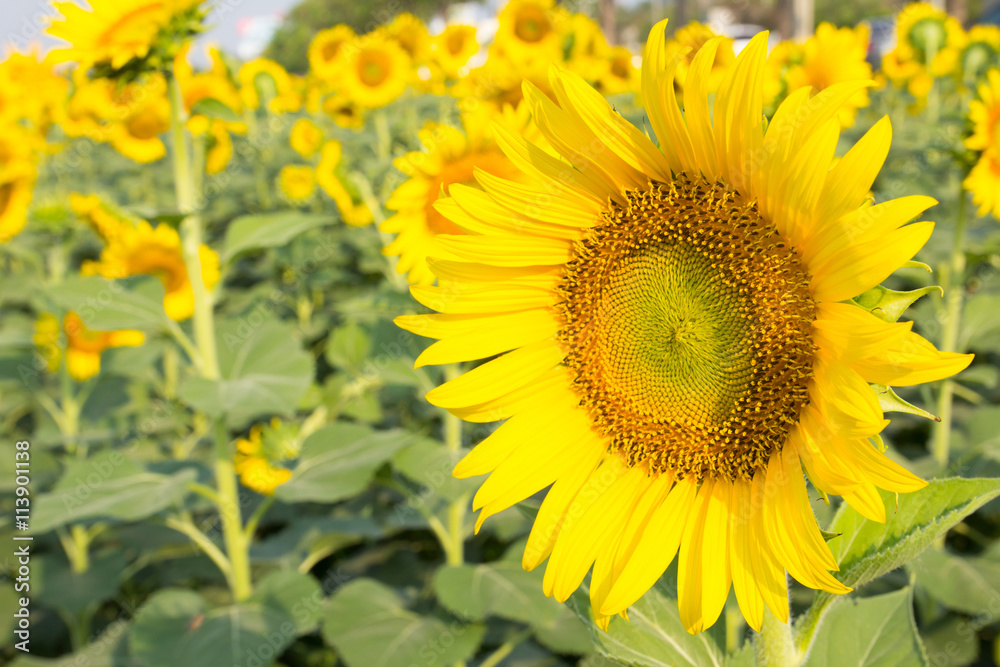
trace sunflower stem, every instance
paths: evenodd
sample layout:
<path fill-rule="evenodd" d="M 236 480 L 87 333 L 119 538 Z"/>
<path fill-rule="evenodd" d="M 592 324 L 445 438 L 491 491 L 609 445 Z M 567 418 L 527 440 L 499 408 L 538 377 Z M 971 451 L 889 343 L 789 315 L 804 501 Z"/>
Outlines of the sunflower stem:
<path fill-rule="evenodd" d="M 384 109 L 377 109 L 373 115 L 373 120 L 376 132 L 377 144 L 376 143 L 377 155 L 380 161 L 388 161 L 391 155 L 391 134 L 388 117 Z"/>
<path fill-rule="evenodd" d="M 785 623 L 779 620 L 765 604 L 761 630 L 757 636 L 755 644 L 756 663 L 757 667 L 797 667 L 800 663 L 800 656 L 795 646 L 790 623 Z"/>
<path fill-rule="evenodd" d="M 946 280 L 946 308 L 940 350 L 950 352 L 958 352 L 958 337 L 964 293 L 964 280 L 965 262 L 964 243 L 966 216 L 966 194 L 962 189 L 959 196 L 958 213 L 953 238 L 953 242 Z M 932 443 L 932 454 L 940 466 L 947 466 L 949 459 L 953 396 L 955 392 L 955 383 L 950 379 L 946 379 L 942 383 L 937 406 L 937 416 L 941 419 L 935 426 L 934 437 Z"/>
<path fill-rule="evenodd" d="M 200 251 L 203 244 L 203 230 L 201 218 L 197 213 L 196 190 L 196 178 L 192 166 L 191 153 L 184 126 L 186 115 L 179 85 L 175 77 L 170 77 L 171 132 L 175 185 L 178 207 L 185 217 L 181 224 L 182 251 L 194 300 L 193 324 L 195 343 L 201 361 L 199 372 L 202 378 L 212 381 L 220 379 L 214 324 L 213 294 L 206 287 L 202 278 Z M 214 422 L 215 456 L 214 468 L 218 498 L 218 507 L 226 553 L 230 565 L 229 582 L 232 595 L 235 601 L 245 600 L 252 594 L 252 587 L 248 551 L 249 542 L 244 535 L 233 460 L 233 453 L 224 418 Z"/>

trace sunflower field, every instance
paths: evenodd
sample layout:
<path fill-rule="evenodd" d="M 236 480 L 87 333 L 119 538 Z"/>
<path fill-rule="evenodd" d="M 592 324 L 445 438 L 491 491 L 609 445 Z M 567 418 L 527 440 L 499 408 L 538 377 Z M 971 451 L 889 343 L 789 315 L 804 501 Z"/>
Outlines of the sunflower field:
<path fill-rule="evenodd" d="M 228 0 L 90 0 L 54 3 L 44 31 L 58 47 L 8 51 L 0 65 L 0 550 L 0 664 L 22 667 L 619 667 L 953 667 L 1000 664 L 1000 27 L 963 24 L 927 3 L 896 7 L 893 47 L 872 58 L 872 27 L 819 24 L 809 39 L 784 41 L 765 31 L 734 41 L 718 26 L 657 20 L 635 49 L 613 44 L 592 17 L 550 0 L 509 0 L 495 17 L 495 35 L 458 22 L 433 28 L 398 10 L 358 31 L 347 25 L 316 26 L 305 74 L 194 43 L 201 31 L 224 18 Z"/>

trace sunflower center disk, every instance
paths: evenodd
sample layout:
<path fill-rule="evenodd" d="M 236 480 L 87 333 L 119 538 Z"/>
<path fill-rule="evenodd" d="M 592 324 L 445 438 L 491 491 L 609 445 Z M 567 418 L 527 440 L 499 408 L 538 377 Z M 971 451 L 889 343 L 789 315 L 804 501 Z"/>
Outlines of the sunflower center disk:
<path fill-rule="evenodd" d="M 704 478 L 749 479 L 783 443 L 807 400 L 814 350 L 811 333 L 816 308 L 808 289 L 809 277 L 794 248 L 756 211 L 756 206 L 721 185 L 681 176 L 671 183 L 628 192 L 624 205 L 612 204 L 600 225 L 578 246 L 560 286 L 561 339 L 567 350 L 567 364 L 577 372 L 575 388 L 600 430 L 631 465 L 648 465 L 652 471 Z"/>

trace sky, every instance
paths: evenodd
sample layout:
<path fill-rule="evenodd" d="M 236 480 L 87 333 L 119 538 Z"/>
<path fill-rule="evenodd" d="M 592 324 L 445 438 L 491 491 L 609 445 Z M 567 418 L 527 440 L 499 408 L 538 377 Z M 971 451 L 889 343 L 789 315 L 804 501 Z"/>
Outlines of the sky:
<path fill-rule="evenodd" d="M 300 0 L 214 0 L 214 8 L 209 17 L 209 29 L 197 40 L 202 44 L 218 44 L 228 51 L 236 53 L 241 42 L 240 25 L 246 31 L 248 18 L 252 20 L 256 17 L 265 17 L 286 13 Z M 40 43 L 46 49 L 54 47 L 58 41 L 44 37 L 45 17 L 54 14 L 51 0 L 0 0 L 0 36 L 5 46 L 4 53 L 12 44 L 22 50 L 34 43 Z M 202 61 L 204 48 L 197 46 L 192 50 L 192 60 Z M 87 4 L 79 0 L 73 0 L 79 4 Z M 262 23 L 258 18 L 257 26 Z"/>

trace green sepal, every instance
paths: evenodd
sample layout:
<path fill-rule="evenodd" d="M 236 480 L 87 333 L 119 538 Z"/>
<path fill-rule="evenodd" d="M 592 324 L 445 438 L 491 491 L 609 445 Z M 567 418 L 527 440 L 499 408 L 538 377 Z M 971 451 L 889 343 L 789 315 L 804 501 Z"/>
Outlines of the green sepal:
<path fill-rule="evenodd" d="M 824 541 L 828 542 L 837 537 L 841 536 L 843 533 L 835 532 L 830 532 L 820 529 L 821 536 L 823 537 Z"/>
<path fill-rule="evenodd" d="M 938 285 L 930 286 L 908 291 L 894 291 L 879 285 L 852 299 L 855 304 L 867 310 L 884 321 L 891 322 L 896 322 L 910 305 L 923 296 L 936 290 L 943 296 L 943 291 Z"/>
<path fill-rule="evenodd" d="M 881 407 L 884 412 L 901 412 L 923 417 L 936 422 L 941 422 L 939 418 L 925 410 L 911 404 L 898 396 L 892 388 L 884 385 L 872 384 L 871 386 L 875 390 Z M 884 443 L 881 448 L 884 452 Z"/>
<path fill-rule="evenodd" d="M 932 268 L 928 264 L 914 260 L 909 260 L 902 265 L 902 268 L 920 268 L 924 270 L 929 273 L 933 272 Z"/>

